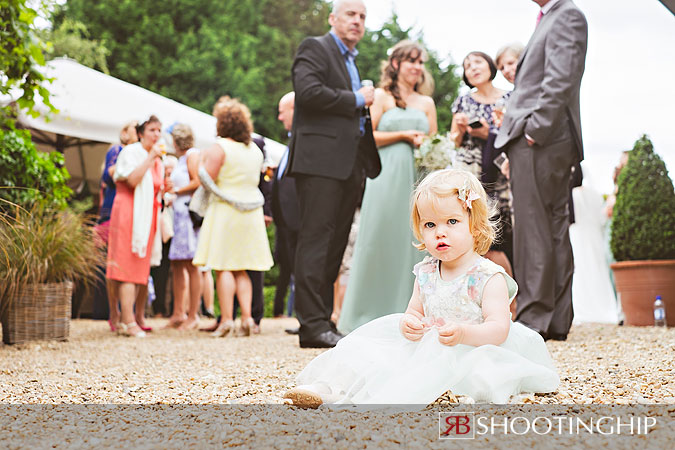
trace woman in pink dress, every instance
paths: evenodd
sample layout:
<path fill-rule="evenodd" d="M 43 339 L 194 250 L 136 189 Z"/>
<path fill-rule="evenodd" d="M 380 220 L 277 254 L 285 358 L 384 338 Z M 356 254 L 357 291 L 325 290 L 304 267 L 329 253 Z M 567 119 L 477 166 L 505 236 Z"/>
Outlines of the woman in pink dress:
<path fill-rule="evenodd" d="M 163 186 L 162 150 L 157 143 L 161 135 L 161 124 L 157 116 L 151 115 L 148 119 L 138 124 L 137 129 L 140 142 L 125 147 L 118 156 L 114 177 L 116 183 L 117 193 L 112 206 L 106 278 L 115 281 L 121 305 L 121 321 L 116 327 L 121 334 L 137 337 L 144 337 L 144 318 L 146 295 L 137 296 L 141 289 L 147 289 L 147 285 L 157 226 L 157 214 L 160 206 L 159 194 Z M 134 302 L 136 307 L 134 316 Z"/>

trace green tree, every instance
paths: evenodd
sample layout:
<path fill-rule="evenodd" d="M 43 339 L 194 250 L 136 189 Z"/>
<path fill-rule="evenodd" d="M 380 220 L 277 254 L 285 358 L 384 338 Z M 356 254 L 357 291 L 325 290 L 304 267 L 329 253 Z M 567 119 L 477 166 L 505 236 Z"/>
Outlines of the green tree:
<path fill-rule="evenodd" d="M 220 95 L 237 96 L 251 108 L 257 132 L 280 139 L 286 137 L 283 128 L 276 119 L 278 98 L 291 89 L 290 69 L 295 50 L 304 36 L 324 33 L 327 29 L 328 6 L 321 0 L 170 0 L 162 3 L 161 9 L 152 0 L 102 0 L 95 2 L 84 0 L 69 0 L 54 16 L 56 28 L 67 19 L 80 21 L 85 25 L 92 39 L 105 43 L 110 53 L 107 60 L 111 75 L 143 87 L 208 113 Z"/>
<path fill-rule="evenodd" d="M 664 162 L 654 151 L 652 141 L 644 134 L 635 144 L 633 149 L 629 154 L 628 162 L 619 175 L 616 203 L 614 207 L 611 232 L 611 248 L 614 258 L 618 261 L 675 259 L 675 192 Z"/>
<path fill-rule="evenodd" d="M 45 40 L 51 42 L 51 48 L 47 52 L 47 58 L 51 59 L 64 56 L 71 58 L 82 64 L 91 68 L 98 69 L 109 75 L 109 72 L 106 59 L 109 53 L 104 42 L 89 39 L 89 33 L 85 25 L 81 22 L 66 18 L 56 29 L 43 31 L 42 35 Z"/>
<path fill-rule="evenodd" d="M 22 89 L 22 94 L 16 101 L 19 108 L 23 109 L 34 118 L 39 114 L 34 110 L 35 102 L 35 94 L 39 95 L 52 112 L 57 112 L 49 101 L 49 93 L 44 84 L 49 80 L 39 69 L 46 64 L 43 52 L 49 47 L 46 43 L 39 39 L 34 22 L 38 15 L 36 10 L 28 6 L 26 0 L 0 0 L 0 75 L 0 95 L 7 95 L 14 89 Z M 9 106 L 1 109 L 0 118 L 3 125 L 10 126 L 13 122 L 13 112 Z"/>

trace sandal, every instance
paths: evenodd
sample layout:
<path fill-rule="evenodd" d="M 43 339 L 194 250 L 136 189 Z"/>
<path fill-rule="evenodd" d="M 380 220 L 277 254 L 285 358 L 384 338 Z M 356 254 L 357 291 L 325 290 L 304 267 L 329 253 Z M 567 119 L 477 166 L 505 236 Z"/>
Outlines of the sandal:
<path fill-rule="evenodd" d="M 308 389 L 297 388 L 293 388 L 286 393 L 283 398 L 291 400 L 293 406 L 306 409 L 317 409 L 323 402 L 321 395 Z"/>
<path fill-rule="evenodd" d="M 247 319 L 243 319 L 241 320 L 240 331 L 240 335 L 243 336 L 250 336 L 255 327 L 257 326 L 254 321 L 253 318 L 249 317 Z"/>
<path fill-rule="evenodd" d="M 141 329 L 136 322 L 132 322 L 125 324 L 120 322 L 117 327 L 118 334 L 125 336 L 131 337 L 142 338 L 146 337 L 146 333 Z M 135 332 L 131 331 L 135 328 L 138 328 L 138 331 Z"/>
<path fill-rule="evenodd" d="M 221 323 L 215 331 L 211 333 L 212 338 L 213 337 L 224 337 L 233 330 L 234 330 L 234 321 L 232 320 L 225 320 L 227 321 L 222 321 Z"/>

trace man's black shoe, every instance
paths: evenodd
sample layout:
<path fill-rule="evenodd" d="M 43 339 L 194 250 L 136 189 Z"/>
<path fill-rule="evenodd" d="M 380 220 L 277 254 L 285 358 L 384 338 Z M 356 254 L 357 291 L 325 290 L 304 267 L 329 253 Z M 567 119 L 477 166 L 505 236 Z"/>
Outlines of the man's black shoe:
<path fill-rule="evenodd" d="M 323 332 L 313 338 L 309 339 L 300 339 L 300 348 L 331 348 L 335 346 L 339 340 L 344 336 L 329 329 L 328 331 Z"/>
<path fill-rule="evenodd" d="M 297 328 L 286 328 L 285 331 L 287 334 L 294 335 L 298 335 L 299 333 L 299 327 L 295 327 Z"/>
<path fill-rule="evenodd" d="M 550 334 L 550 332 L 547 336 L 548 341 L 549 340 L 564 341 L 567 339 L 567 335 L 559 334 Z"/>

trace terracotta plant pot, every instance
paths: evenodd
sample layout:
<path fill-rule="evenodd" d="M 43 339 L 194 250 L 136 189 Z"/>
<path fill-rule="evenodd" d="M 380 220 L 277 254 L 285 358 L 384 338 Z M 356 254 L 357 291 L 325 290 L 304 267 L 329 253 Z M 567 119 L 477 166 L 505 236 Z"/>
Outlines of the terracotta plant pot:
<path fill-rule="evenodd" d="M 653 304 L 657 295 L 661 296 L 665 306 L 668 326 L 675 326 L 675 260 L 644 260 L 642 261 L 630 261 L 618 262 L 611 265 L 614 274 L 617 293 L 620 297 L 622 306 L 625 316 L 625 324 L 637 326 L 654 326 Z"/>

